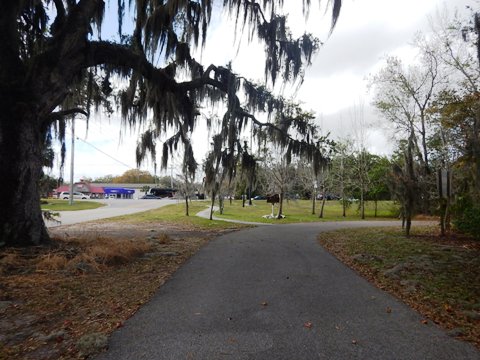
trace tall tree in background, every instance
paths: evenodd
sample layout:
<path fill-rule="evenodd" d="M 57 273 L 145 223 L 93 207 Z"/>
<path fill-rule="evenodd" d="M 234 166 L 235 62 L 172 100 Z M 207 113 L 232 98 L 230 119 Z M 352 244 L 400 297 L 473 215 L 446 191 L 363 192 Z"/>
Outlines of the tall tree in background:
<path fill-rule="evenodd" d="M 120 176 L 113 177 L 112 182 L 117 184 L 128 183 L 136 183 L 143 184 L 141 183 L 151 184 L 155 183 L 155 179 L 153 175 L 148 171 L 136 169 L 132 169 L 126 171 Z"/>
<path fill-rule="evenodd" d="M 289 163 L 282 152 L 278 149 L 271 151 L 270 155 L 266 160 L 265 165 L 268 175 L 270 188 L 269 189 L 271 194 L 279 194 L 279 209 L 276 217 L 280 219 L 284 217 L 283 212 L 283 205 L 285 197 L 292 186 L 295 178 L 295 170 L 292 164 Z"/>
<path fill-rule="evenodd" d="M 388 186 L 392 168 L 391 164 L 388 158 L 372 155 L 372 165 L 369 170 L 370 187 L 367 195 L 369 199 L 374 201 L 374 217 L 377 217 L 378 211 L 378 200 L 391 200 L 391 195 L 390 190 Z"/>
<path fill-rule="evenodd" d="M 126 126 L 144 125 L 148 133 L 142 140 L 140 155 L 154 152 L 154 141 L 168 129 L 173 130 L 174 136 L 164 144 L 162 161 L 165 166 L 170 154 L 182 143 L 187 163 L 194 163 L 187 135 L 195 128 L 200 107 L 205 101 L 225 106 L 226 112 L 223 118 L 222 134 L 231 151 L 238 146 L 238 134 L 247 122 L 258 128 L 273 128 L 271 124 L 259 120 L 255 115 L 259 112 L 282 113 L 284 101 L 266 90 L 265 83 L 257 84 L 246 80 L 227 67 L 213 65 L 203 66 L 192 55 L 195 47 L 206 46 L 206 36 L 213 10 L 217 4 L 232 13 L 238 26 L 263 43 L 265 48 L 265 79 L 274 84 L 280 81 L 294 81 L 302 77 L 303 71 L 319 47 L 320 41 L 307 33 L 294 39 L 286 23 L 286 16 L 279 13 L 284 0 L 266 0 L 259 3 L 248 0 L 227 0 L 220 2 L 209 0 L 144 0 L 130 1 L 118 0 L 118 15 L 105 14 L 106 4 L 104 0 L 37 0 L 33 1 L 4 1 L 0 14 L 0 103 L 2 110 L 0 117 L 0 168 L 2 172 L 0 223 L 0 244 L 20 246 L 40 243 L 49 239 L 40 211 L 38 181 L 42 172 L 42 156 L 50 138 L 55 136 L 64 141 L 67 120 L 74 114 L 88 115 L 92 109 L 113 108 L 109 100 L 116 100 Z M 299 139 L 281 136 L 289 152 L 315 158 L 317 149 Z M 119 40 L 103 41 L 101 35 L 102 23 L 118 21 Z M 331 0 L 334 25 L 339 14 L 342 0 Z M 133 19 L 131 34 L 124 34 L 124 19 Z M 126 79 L 129 85 L 122 87 L 119 83 L 118 78 Z M 311 1 L 303 0 L 303 5 L 307 9 Z M 274 131 L 289 131 L 285 128 Z"/>
<path fill-rule="evenodd" d="M 317 124 L 312 120 L 316 119 L 312 113 L 303 111 L 297 104 L 292 103 L 288 103 L 280 114 L 274 119 L 273 128 L 267 129 L 266 132 L 260 132 L 258 137 L 265 139 L 269 139 L 268 148 L 264 147 L 264 161 L 269 180 L 271 192 L 279 194 L 279 206 L 278 219 L 282 218 L 283 214 L 283 201 L 288 191 L 292 186 L 296 176 L 292 162 L 292 154 L 296 156 L 296 160 L 300 159 L 311 163 L 313 173 L 317 176 L 321 169 L 328 161 L 329 149 L 335 144 L 325 136 L 320 136 L 320 130 Z M 306 157 L 300 149 L 295 149 L 297 145 L 304 146 L 300 143 L 291 143 L 284 137 L 285 130 L 293 127 L 296 136 L 303 134 L 307 138 L 306 143 L 316 150 Z M 273 129 L 282 129 L 280 132 Z"/>
<path fill-rule="evenodd" d="M 427 135 L 428 108 L 439 83 L 438 59 L 434 51 L 426 48 L 418 65 L 405 67 L 398 58 L 392 57 L 387 58 L 385 67 L 370 80 L 375 90 L 374 101 L 375 106 L 387 120 L 391 121 L 397 128 L 410 136 L 413 132 L 414 150 L 418 158 L 423 164 L 426 174 L 430 173 L 429 154 L 427 143 Z M 417 145 L 419 136 L 421 145 Z"/>
<path fill-rule="evenodd" d="M 339 194 L 342 207 L 342 216 L 346 217 L 347 208 L 348 208 L 350 204 L 348 198 L 350 192 L 352 175 L 351 171 L 352 167 L 348 166 L 351 159 L 352 147 L 352 143 L 346 140 L 337 142 L 335 155 L 333 158 L 330 170 L 331 176 L 331 180 L 334 185 L 335 191 Z"/>
<path fill-rule="evenodd" d="M 474 197 L 476 201 L 480 200 L 480 101 L 478 95 L 480 91 L 480 49 L 479 45 L 480 27 L 479 13 L 473 13 L 469 22 L 455 15 L 452 19 L 445 13 L 437 19 L 432 25 L 435 40 L 439 45 L 440 49 L 439 53 L 441 61 L 445 68 L 445 76 L 448 80 L 448 87 L 437 96 L 431 110 L 436 115 L 437 123 L 441 138 L 446 148 L 455 148 L 453 159 L 460 156 L 466 166 L 463 170 L 471 175 L 472 185 L 469 189 L 470 195 Z"/>
<path fill-rule="evenodd" d="M 352 126 L 353 130 L 353 151 L 351 164 L 352 168 L 352 185 L 360 192 L 359 207 L 361 219 L 365 219 L 365 207 L 366 195 L 369 189 L 370 183 L 369 173 L 372 163 L 372 159 L 371 155 L 367 150 L 367 137 L 366 133 L 368 125 L 365 118 L 364 105 L 363 101 L 356 104 L 354 104 L 351 115 Z"/>

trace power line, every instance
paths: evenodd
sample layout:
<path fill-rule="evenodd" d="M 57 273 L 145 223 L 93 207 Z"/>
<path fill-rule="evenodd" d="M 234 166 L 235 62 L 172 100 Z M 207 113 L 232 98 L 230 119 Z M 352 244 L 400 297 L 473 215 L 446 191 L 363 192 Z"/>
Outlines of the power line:
<path fill-rule="evenodd" d="M 102 150 L 98 148 L 92 144 L 83 139 L 76 137 L 76 139 L 81 141 L 86 144 L 92 147 L 103 154 L 117 162 L 122 165 L 130 169 L 136 169 L 136 168 L 129 166 L 131 165 L 126 164 L 110 155 Z"/>

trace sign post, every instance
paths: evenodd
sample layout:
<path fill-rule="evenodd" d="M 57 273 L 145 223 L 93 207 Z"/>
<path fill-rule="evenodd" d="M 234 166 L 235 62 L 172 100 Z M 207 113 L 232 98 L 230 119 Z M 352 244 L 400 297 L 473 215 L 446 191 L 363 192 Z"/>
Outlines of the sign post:
<path fill-rule="evenodd" d="M 449 209 L 451 194 L 451 174 L 449 170 L 445 169 L 439 169 L 437 172 L 437 185 L 439 197 L 440 209 L 440 217 L 441 235 L 445 237 L 447 230 L 451 229 L 450 228 L 450 218 Z"/>

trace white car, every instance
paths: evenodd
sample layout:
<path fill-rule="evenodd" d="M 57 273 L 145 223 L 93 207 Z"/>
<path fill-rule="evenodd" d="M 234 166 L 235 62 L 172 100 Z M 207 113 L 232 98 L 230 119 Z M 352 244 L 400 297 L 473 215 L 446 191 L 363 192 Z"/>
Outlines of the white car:
<path fill-rule="evenodd" d="M 73 198 L 76 199 L 90 199 L 90 196 L 79 192 L 74 192 L 73 194 Z M 68 192 L 61 192 L 59 196 L 58 197 L 59 199 L 63 199 L 66 200 L 70 198 L 70 193 Z"/>

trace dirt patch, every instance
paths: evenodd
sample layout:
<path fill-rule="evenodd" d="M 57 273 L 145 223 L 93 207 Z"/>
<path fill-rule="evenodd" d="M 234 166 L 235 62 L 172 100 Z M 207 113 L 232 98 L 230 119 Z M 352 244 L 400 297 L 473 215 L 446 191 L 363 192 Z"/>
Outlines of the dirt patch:
<path fill-rule="evenodd" d="M 4 249 L 0 251 L 0 359 L 81 359 L 105 347 L 105 336 L 123 325 L 124 321 L 134 314 L 177 269 L 183 263 L 210 239 L 229 230 L 218 230 L 200 231 L 192 227 L 154 223 L 136 225 L 128 224 L 99 222 L 58 227 L 51 230 L 51 235 L 55 240 L 47 246 L 24 249 Z"/>

